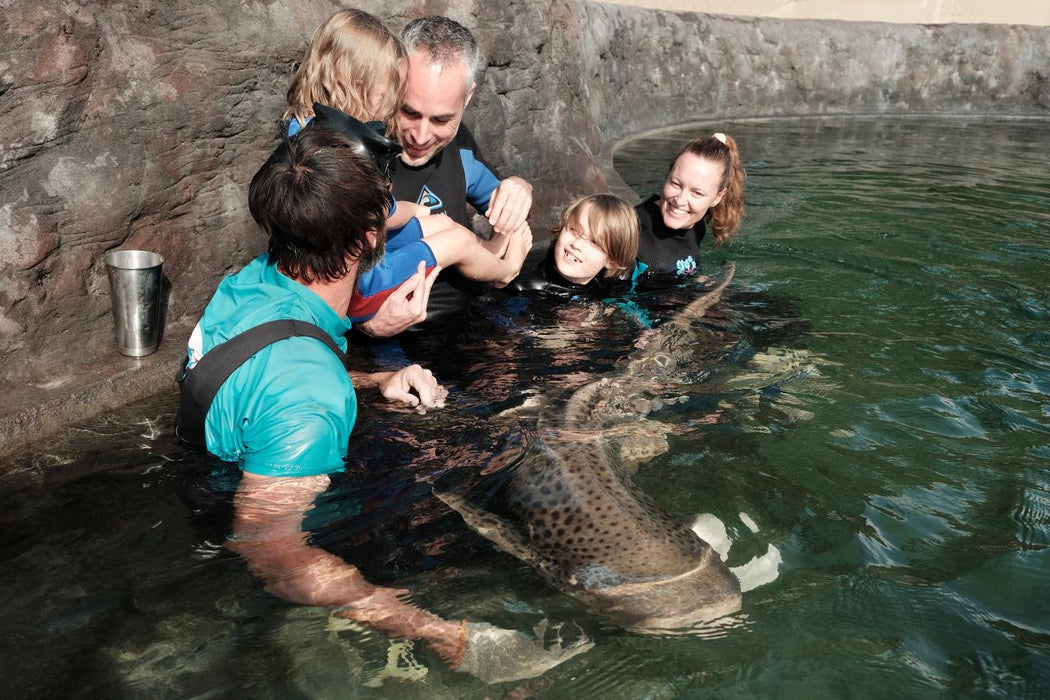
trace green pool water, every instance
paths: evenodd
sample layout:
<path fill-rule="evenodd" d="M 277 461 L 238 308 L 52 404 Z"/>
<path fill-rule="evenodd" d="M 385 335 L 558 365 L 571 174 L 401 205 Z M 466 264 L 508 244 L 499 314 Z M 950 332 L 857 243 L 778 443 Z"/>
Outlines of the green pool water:
<path fill-rule="evenodd" d="M 748 599 L 749 633 L 722 640 L 713 685 L 695 684 L 697 693 L 887 697 L 964 693 L 1036 696 L 1050 692 L 1050 270 L 1050 126 L 1047 122 L 917 118 L 904 120 L 824 119 L 708 124 L 637 141 L 617 153 L 617 169 L 639 193 L 656 190 L 676 149 L 693 134 L 724 130 L 738 141 L 749 173 L 746 223 L 738 241 L 712 256 L 736 260 L 740 283 L 796 299 L 813 329 L 798 339 L 827 381 L 816 391 L 786 386 L 780 401 L 792 408 L 793 417 L 733 427 L 750 443 L 748 459 L 724 459 L 697 440 L 693 449 L 717 470 L 722 496 L 772 529 L 786 559 L 781 579 Z"/>
<path fill-rule="evenodd" d="M 320 510 L 344 510 L 345 522 L 322 537 L 338 551 L 340 539 L 366 543 L 368 575 L 411 588 L 415 601 L 445 616 L 480 618 L 525 630 L 543 619 L 576 624 L 596 642 L 594 649 L 537 679 L 492 688 L 445 669 L 421 648 L 396 646 L 377 635 L 332 625 L 326 610 L 283 605 L 266 594 L 238 558 L 223 549 L 223 480 L 203 477 L 206 465 L 171 438 L 172 393 L 71 429 L 11 463 L 0 480 L 0 641 L 8 697 L 555 697 L 1045 697 L 1050 691 L 1050 177 L 1050 121 L 930 118 L 747 121 L 697 125 L 628 142 L 616 155 L 616 168 L 642 196 L 658 188 L 672 154 L 692 134 L 726 130 L 738 140 L 748 170 L 747 213 L 739 239 L 708 254 L 704 268 L 735 260 L 738 277 L 726 305 L 743 339 L 717 380 L 657 417 L 679 423 L 707 414 L 717 418 L 673 437 L 670 451 L 642 468 L 636 480 L 671 513 L 715 513 L 734 539 L 733 566 L 774 545 L 784 557 L 777 580 L 744 594 L 743 609 L 725 629 L 690 635 L 640 635 L 615 628 L 550 587 L 524 565 L 497 552 L 432 503 L 413 469 L 434 469 L 433 459 L 479 468 L 528 437 L 497 415 L 548 384 L 571 386 L 574 375 L 609 371 L 642 330 L 635 319 L 616 310 L 597 323 L 581 305 L 565 302 L 548 308 L 497 297 L 454 344 L 435 340 L 434 372 L 449 384 L 454 412 L 424 416 L 367 408 L 358 427 L 352 472 Z M 396 364 L 400 355 L 388 348 L 369 361 Z M 769 332 L 771 314 L 784 317 L 785 332 Z M 573 324 L 574 344 L 552 327 Z"/>

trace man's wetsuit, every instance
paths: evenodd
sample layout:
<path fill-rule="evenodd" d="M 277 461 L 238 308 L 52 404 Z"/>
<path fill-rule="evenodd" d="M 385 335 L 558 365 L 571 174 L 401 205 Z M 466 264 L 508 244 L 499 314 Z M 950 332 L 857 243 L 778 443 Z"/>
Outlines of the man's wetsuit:
<path fill-rule="evenodd" d="M 453 140 L 424 165 L 414 167 L 398 161 L 393 177 L 393 195 L 396 200 L 414 202 L 427 207 L 435 214 L 442 213 L 471 230 L 468 203 L 481 214 L 488 209 L 490 197 L 502 179 L 483 159 L 476 142 L 466 126 L 461 124 Z M 431 290 L 428 307 L 428 321 L 451 318 L 464 313 L 472 297 L 481 293 L 484 285 L 465 279 L 455 268 L 443 271 Z"/>
<path fill-rule="evenodd" d="M 675 274 L 681 276 L 691 276 L 697 273 L 700 259 L 700 249 L 699 245 L 705 234 L 705 221 L 701 220 L 691 228 L 677 230 L 668 228 L 664 223 L 658 202 L 659 196 L 653 195 L 635 207 L 639 221 L 639 242 L 638 259 L 647 265 L 650 272 L 658 274 Z"/>

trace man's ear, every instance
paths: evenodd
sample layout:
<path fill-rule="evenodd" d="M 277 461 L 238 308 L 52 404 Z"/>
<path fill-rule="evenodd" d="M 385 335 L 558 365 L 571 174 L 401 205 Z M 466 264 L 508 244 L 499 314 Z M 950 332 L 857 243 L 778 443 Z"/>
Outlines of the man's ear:
<path fill-rule="evenodd" d="M 476 82 L 472 82 L 467 94 L 464 105 L 465 108 L 469 104 L 475 92 L 476 88 Z"/>

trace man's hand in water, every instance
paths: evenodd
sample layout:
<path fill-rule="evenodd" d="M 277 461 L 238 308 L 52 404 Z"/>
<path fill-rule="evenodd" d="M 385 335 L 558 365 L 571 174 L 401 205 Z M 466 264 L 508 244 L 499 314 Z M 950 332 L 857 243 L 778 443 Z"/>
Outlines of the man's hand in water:
<path fill-rule="evenodd" d="M 567 644 L 560 639 L 560 630 L 556 631 L 557 640 L 550 644 L 545 644 L 542 638 L 534 637 L 518 631 L 495 627 L 487 623 L 475 623 L 464 621 L 464 643 L 460 654 L 461 660 L 453 670 L 469 673 L 486 683 L 498 683 L 536 677 L 563 662 L 592 648 L 594 644 L 581 631 L 576 639 Z M 544 621 L 535 631 L 542 637 L 547 626 Z"/>
<path fill-rule="evenodd" d="M 512 176 L 503 180 L 492 193 L 489 207 L 484 215 L 497 233 L 508 235 L 520 229 L 526 220 L 532 205 L 532 186 L 522 178 L 516 176 Z"/>
<path fill-rule="evenodd" d="M 356 326 L 372 337 L 391 337 L 426 319 L 427 306 L 431 289 L 441 270 L 440 266 L 434 268 L 431 274 L 427 275 L 425 263 L 420 261 L 416 273 L 397 288 L 383 303 L 373 318 Z"/>
<path fill-rule="evenodd" d="M 351 372 L 352 379 L 358 388 L 371 387 L 378 388 L 381 394 L 389 400 L 403 402 L 413 407 L 428 408 L 442 408 L 449 392 L 438 383 L 431 371 L 423 368 L 416 363 L 395 372 L 383 372 L 368 374 Z"/>
<path fill-rule="evenodd" d="M 424 408 L 443 407 L 448 391 L 438 383 L 431 371 L 423 368 L 417 364 L 413 364 L 389 375 L 379 381 L 379 389 L 383 396 L 392 401 L 400 401 L 412 406 L 418 406 Z"/>

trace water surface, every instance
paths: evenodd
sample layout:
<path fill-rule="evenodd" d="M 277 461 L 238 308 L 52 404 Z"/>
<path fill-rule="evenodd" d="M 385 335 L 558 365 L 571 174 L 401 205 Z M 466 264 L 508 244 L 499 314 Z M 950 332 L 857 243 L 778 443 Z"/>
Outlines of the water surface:
<path fill-rule="evenodd" d="M 826 119 L 721 123 L 646 138 L 619 151 L 616 167 L 641 195 L 657 189 L 673 152 L 692 134 L 723 130 L 737 138 L 748 168 L 748 212 L 738 240 L 710 253 L 703 267 L 734 259 L 738 281 L 719 322 L 738 338 L 715 373 L 699 374 L 686 400 L 654 417 L 677 425 L 715 414 L 718 420 L 672 437 L 672 449 L 642 469 L 636 480 L 670 512 L 717 514 L 735 539 L 729 562 L 737 565 L 773 543 L 784 557 L 780 579 L 746 594 L 736 625 L 718 634 L 642 636 L 615 628 L 549 587 L 530 568 L 496 552 L 432 499 L 418 476 L 449 467 L 481 469 L 529 441 L 529 424 L 500 414 L 536 394 L 563 392 L 615 367 L 642 330 L 638 317 L 619 307 L 495 297 L 456 338 L 408 340 L 407 355 L 423 354 L 452 391 L 452 411 L 425 416 L 367 407 L 355 432 L 352 465 L 314 512 L 319 542 L 359 564 L 373 580 L 410 587 L 415 601 L 449 618 L 471 617 L 525 630 L 542 620 L 576 623 L 597 641 L 595 649 L 538 679 L 495 689 L 446 670 L 427 652 L 333 624 L 324 610 L 285 605 L 267 595 L 239 559 L 223 549 L 231 477 L 179 446 L 170 435 L 173 395 L 161 396 L 80 427 L 14 462 L 0 479 L 0 598 L 6 685 L 16 697 L 341 697 L 361 695 L 487 697 L 511 690 L 551 697 L 805 696 L 914 697 L 957 695 L 1045 696 L 1050 690 L 1050 290 L 1050 176 L 1045 165 L 1050 128 L 1047 121 L 928 119 Z M 690 293 L 681 290 L 637 297 L 656 324 Z M 394 367 L 405 360 L 401 347 L 388 346 L 359 355 Z"/>

